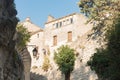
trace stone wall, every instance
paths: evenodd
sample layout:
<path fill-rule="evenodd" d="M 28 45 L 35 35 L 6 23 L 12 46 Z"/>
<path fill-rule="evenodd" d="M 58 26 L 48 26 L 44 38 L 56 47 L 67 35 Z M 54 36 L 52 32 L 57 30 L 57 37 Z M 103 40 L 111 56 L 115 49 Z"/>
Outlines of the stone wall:
<path fill-rule="evenodd" d="M 54 19 L 51 21 L 46 23 L 45 26 L 44 30 L 41 32 L 35 33 L 37 34 L 32 35 L 31 40 L 28 44 L 32 46 L 27 49 L 30 51 L 30 54 L 32 58 L 32 61 L 31 72 L 36 75 L 40 75 L 46 77 L 42 80 L 64 80 L 64 76 L 59 70 L 57 65 L 55 64 L 54 59 L 54 51 L 59 47 L 62 45 L 68 45 L 75 50 L 76 58 L 74 69 L 72 73 L 71 74 L 71 80 L 96 80 L 97 78 L 97 74 L 96 76 L 95 72 L 90 70 L 89 66 L 86 66 L 88 61 L 92 55 L 93 54 L 95 53 L 95 49 L 99 47 L 98 39 L 93 39 L 88 37 L 88 36 L 92 31 L 92 24 L 85 24 L 87 20 L 88 19 L 84 16 L 80 14 L 72 14 L 61 18 L 55 19 Z M 48 49 L 49 51 L 51 53 L 46 55 L 49 57 L 51 67 L 50 65 L 50 67 L 47 72 L 42 69 L 44 58 L 45 55 L 44 54 L 42 51 L 43 48 L 46 49 L 46 53 L 48 53 Z M 32 50 L 37 46 L 38 46 L 38 54 L 39 58 L 35 58 L 34 59 Z M 68 32 L 71 31 L 72 31 L 72 41 L 70 42 L 68 42 Z M 54 36 L 57 35 L 57 45 L 53 45 L 53 36 Z M 72 17 L 73 21 L 71 24 L 70 21 Z M 60 25 L 61 21 L 63 25 L 61 27 Z M 59 22 L 59 26 L 60 27 L 56 26 Z M 39 76 L 38 80 L 40 78 Z M 39 34 L 39 38 L 38 36 Z"/>
<path fill-rule="evenodd" d="M 71 43 L 72 44 L 68 46 L 70 46 L 76 50 L 75 54 L 77 55 L 76 57 L 75 66 L 74 64 L 74 69 L 71 74 L 71 80 L 97 80 L 98 77 L 97 76 L 94 71 L 91 70 L 89 66 L 87 66 L 87 62 L 90 58 L 92 55 L 93 54 L 95 53 L 95 49 L 99 47 L 100 47 L 98 41 L 98 39 L 93 39 L 88 37 L 88 34 L 92 33 L 91 32 L 91 30 L 87 32 L 82 36 L 80 37 L 75 41 Z M 53 58 L 52 60 L 49 56 L 49 58 L 51 62 L 51 66 L 46 73 L 41 67 L 33 68 L 32 67 L 31 72 L 35 73 L 36 74 L 41 75 L 47 78 L 45 79 L 40 79 L 43 80 L 64 80 L 64 75 L 62 74 L 61 73 L 58 68 L 58 66 L 54 63 Z"/>

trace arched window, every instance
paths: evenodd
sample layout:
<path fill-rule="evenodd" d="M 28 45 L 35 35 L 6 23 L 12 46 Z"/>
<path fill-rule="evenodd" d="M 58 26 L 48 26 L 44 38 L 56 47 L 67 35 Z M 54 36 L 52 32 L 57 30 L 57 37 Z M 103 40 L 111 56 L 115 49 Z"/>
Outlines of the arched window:
<path fill-rule="evenodd" d="M 72 25 L 73 21 L 73 18 L 70 18 L 70 22 Z"/>

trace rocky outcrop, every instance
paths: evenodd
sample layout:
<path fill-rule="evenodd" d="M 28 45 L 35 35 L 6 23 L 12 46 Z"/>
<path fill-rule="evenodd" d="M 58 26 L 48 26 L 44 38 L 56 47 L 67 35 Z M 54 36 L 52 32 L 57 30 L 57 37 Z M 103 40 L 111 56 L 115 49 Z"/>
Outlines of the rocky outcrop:
<path fill-rule="evenodd" d="M 24 72 L 23 74 L 23 68 L 22 64 L 23 64 L 19 55 L 18 54 L 13 52 L 9 53 L 6 49 L 0 48 L 0 80 L 24 80 L 24 74 L 23 76 Z"/>
<path fill-rule="evenodd" d="M 0 80 L 24 80 L 23 65 L 23 63 L 20 57 L 20 56 L 15 49 L 15 44 L 14 35 L 16 31 L 16 27 L 18 20 L 16 17 L 17 13 L 16 9 L 15 11 L 14 0 L 0 0 Z"/>

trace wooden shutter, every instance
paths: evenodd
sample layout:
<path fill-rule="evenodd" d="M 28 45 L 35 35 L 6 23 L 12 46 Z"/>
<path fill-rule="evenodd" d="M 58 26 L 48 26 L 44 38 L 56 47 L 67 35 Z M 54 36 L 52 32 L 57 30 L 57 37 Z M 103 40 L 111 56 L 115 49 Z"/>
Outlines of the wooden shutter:
<path fill-rule="evenodd" d="M 54 46 L 57 45 L 57 36 L 55 36 L 57 35 L 53 36 L 53 44 Z"/>
<path fill-rule="evenodd" d="M 72 41 L 72 31 L 69 31 L 68 34 L 68 42 Z"/>

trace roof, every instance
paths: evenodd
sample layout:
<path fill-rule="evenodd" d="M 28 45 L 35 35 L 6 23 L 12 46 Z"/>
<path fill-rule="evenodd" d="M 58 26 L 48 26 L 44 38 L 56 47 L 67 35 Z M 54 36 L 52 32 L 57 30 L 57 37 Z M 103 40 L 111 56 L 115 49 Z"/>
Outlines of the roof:
<path fill-rule="evenodd" d="M 34 24 L 30 21 L 30 18 L 25 18 L 27 19 L 23 22 L 22 23 L 24 27 L 28 29 L 29 32 L 34 33 L 41 31 L 43 31 L 43 29 L 38 26 Z"/>
<path fill-rule="evenodd" d="M 47 24 L 58 20 L 71 16 L 76 15 L 78 13 L 74 13 L 67 15 L 54 20 L 44 23 Z"/>

